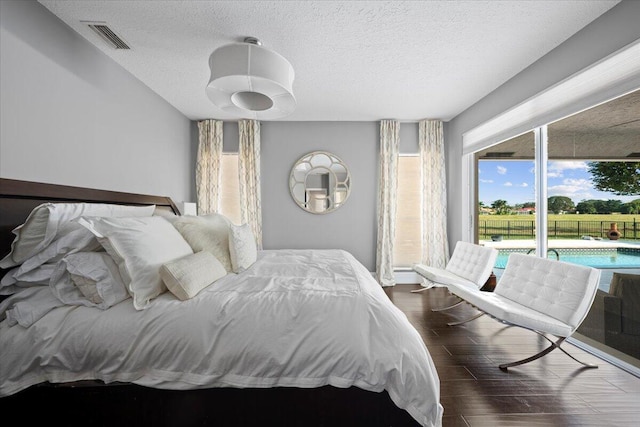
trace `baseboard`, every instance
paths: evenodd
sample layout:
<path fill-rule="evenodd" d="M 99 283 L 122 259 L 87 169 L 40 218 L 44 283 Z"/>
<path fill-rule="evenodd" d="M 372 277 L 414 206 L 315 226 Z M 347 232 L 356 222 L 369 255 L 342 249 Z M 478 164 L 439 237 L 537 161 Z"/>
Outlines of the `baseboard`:
<path fill-rule="evenodd" d="M 394 271 L 394 275 L 396 284 L 418 284 L 422 283 L 421 276 L 414 271 L 408 270 L 398 270 Z M 370 272 L 373 277 L 376 278 L 375 272 Z"/>
<path fill-rule="evenodd" d="M 422 282 L 421 276 L 414 271 L 395 271 L 394 273 L 396 284 L 418 284 Z"/>

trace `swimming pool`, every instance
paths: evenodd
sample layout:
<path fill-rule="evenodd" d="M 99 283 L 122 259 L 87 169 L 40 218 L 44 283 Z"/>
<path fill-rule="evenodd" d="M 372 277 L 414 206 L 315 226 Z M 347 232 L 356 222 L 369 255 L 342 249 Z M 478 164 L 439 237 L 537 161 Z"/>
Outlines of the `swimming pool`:
<path fill-rule="evenodd" d="M 548 258 L 555 259 L 558 257 L 562 261 L 603 269 L 626 268 L 640 268 L 640 248 L 561 248 L 557 249 L 549 249 Z M 510 252 L 526 253 L 533 250 L 525 249 L 500 249 L 499 254 L 496 261 L 495 268 L 505 269 Z"/>

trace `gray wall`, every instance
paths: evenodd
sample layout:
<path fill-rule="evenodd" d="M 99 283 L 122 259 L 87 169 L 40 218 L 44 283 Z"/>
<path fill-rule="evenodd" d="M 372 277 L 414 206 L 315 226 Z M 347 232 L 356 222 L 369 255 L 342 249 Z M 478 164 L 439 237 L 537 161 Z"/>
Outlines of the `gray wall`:
<path fill-rule="evenodd" d="M 461 159 L 462 155 L 462 135 L 467 131 L 585 68 L 640 38 L 640 1 L 624 0 L 572 37 L 445 125 L 444 133 L 447 150 L 448 224 L 448 237 L 451 245 L 462 237 L 461 227 L 462 215 L 461 189 L 463 188 Z"/>
<path fill-rule="evenodd" d="M 339 248 L 349 251 L 372 271 L 375 267 L 377 160 L 379 141 L 379 125 L 374 122 L 265 122 L 261 127 L 263 236 L 265 249 L 294 248 Z M 288 185 L 290 170 L 298 159 L 310 151 L 328 150 L 346 162 L 351 174 L 351 193 L 345 205 L 331 213 L 319 215 L 308 213 L 296 205 L 290 194 Z"/>
<path fill-rule="evenodd" d="M 0 177 L 113 190 L 170 196 L 177 202 L 195 199 L 193 175 L 194 151 L 190 148 L 195 137 L 190 121 L 170 105 L 35 1 L 0 1 Z"/>
<path fill-rule="evenodd" d="M 377 234 L 376 205 L 378 174 L 379 122 L 262 122 L 261 127 L 261 155 L 263 234 L 263 245 L 265 249 L 336 248 L 348 250 L 371 271 L 375 271 L 375 251 Z M 349 168 L 352 182 L 351 193 L 344 206 L 330 213 L 317 215 L 306 212 L 295 204 L 290 193 L 288 183 L 291 169 L 298 159 L 309 152 L 322 150 L 331 152 L 343 160 Z M 418 127 L 416 123 L 400 123 L 400 144 L 402 153 L 417 153 Z M 227 121 L 224 125 L 224 151 L 237 153 L 238 141 L 237 123 Z"/>

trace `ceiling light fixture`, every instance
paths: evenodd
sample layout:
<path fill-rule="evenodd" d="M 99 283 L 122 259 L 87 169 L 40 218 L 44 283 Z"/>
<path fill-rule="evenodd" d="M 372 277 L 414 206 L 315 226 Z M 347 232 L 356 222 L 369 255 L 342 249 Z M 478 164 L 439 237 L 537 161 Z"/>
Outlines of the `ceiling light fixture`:
<path fill-rule="evenodd" d="M 206 94 L 213 103 L 224 111 L 232 114 L 238 118 L 247 118 L 259 120 L 265 120 L 281 118 L 290 114 L 295 110 L 296 102 L 292 88 L 294 77 L 294 70 L 290 63 L 281 55 L 262 46 L 259 40 L 253 37 L 246 37 L 243 43 L 236 43 L 223 46 L 217 49 L 210 55 L 209 64 L 211 71 L 211 77 L 206 89 Z"/>

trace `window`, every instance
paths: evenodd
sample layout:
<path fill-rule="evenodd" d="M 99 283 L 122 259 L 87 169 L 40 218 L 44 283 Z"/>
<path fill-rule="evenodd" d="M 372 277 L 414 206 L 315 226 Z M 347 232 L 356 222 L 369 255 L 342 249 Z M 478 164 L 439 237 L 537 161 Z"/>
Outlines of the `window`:
<path fill-rule="evenodd" d="M 238 164 L 238 153 L 224 153 L 222 157 L 222 162 L 221 166 L 222 174 L 220 190 L 220 209 L 221 213 L 230 219 L 234 224 L 241 224 L 239 185 Z"/>
<path fill-rule="evenodd" d="M 637 310 L 629 296 L 621 290 L 640 278 L 640 230 L 638 226 L 640 186 L 637 179 L 640 169 L 637 134 L 640 130 L 640 91 L 635 91 L 537 128 L 535 130 L 477 152 L 478 211 L 482 210 L 492 200 L 482 197 L 486 194 L 506 199 L 508 211 L 501 211 L 494 201 L 487 215 L 478 212 L 477 235 L 481 244 L 498 246 L 500 251 L 495 272 L 499 276 L 511 252 L 530 252 L 537 248 L 540 256 L 596 268 L 601 271 L 599 289 L 589 313 L 572 338 L 607 356 L 612 356 L 637 373 L 640 367 L 640 342 L 632 327 Z M 532 219 L 525 219 L 530 215 L 519 215 L 523 208 L 537 207 L 546 206 L 535 210 Z M 536 193 L 531 193 L 531 177 L 527 178 L 528 171 L 535 172 Z M 499 235 L 500 243 L 491 242 Z M 496 184 L 503 185 L 499 191 Z"/>
<path fill-rule="evenodd" d="M 495 241 L 497 246 L 508 245 L 522 248 L 527 251 L 536 249 L 537 243 L 535 176 L 535 132 L 528 132 L 476 153 L 476 177 L 478 202 L 476 208 L 476 241 L 482 244 L 493 245 Z M 505 260 L 501 257 L 495 267 L 504 268 Z"/>
<path fill-rule="evenodd" d="M 396 224 L 396 232 L 394 246 L 394 268 L 410 268 L 413 264 L 421 262 L 422 255 L 421 232 L 421 182 L 420 159 L 418 155 L 400 155 L 398 163 L 398 178 Z"/>
<path fill-rule="evenodd" d="M 629 164 L 637 164 L 638 106 L 637 98 L 640 76 L 637 72 L 637 60 L 640 49 L 640 42 L 636 41 L 578 73 L 463 134 L 463 182 L 470 184 L 462 187 L 462 240 L 472 241 L 479 230 L 473 230 L 478 224 L 473 215 L 479 200 L 472 190 L 477 188 L 479 177 L 475 171 L 477 153 L 502 142 L 511 137 L 533 130 L 535 138 L 536 210 L 536 254 L 572 262 L 569 254 L 561 253 L 558 243 L 562 236 L 574 246 L 596 246 L 604 242 L 610 248 L 612 231 L 619 248 L 621 240 L 628 240 L 618 255 L 598 258 L 595 267 L 601 269 L 601 286 L 589 314 L 575 335 L 569 341 L 599 355 L 620 367 L 640 376 L 640 347 L 636 343 L 629 352 L 629 339 L 624 340 L 619 331 L 609 344 L 606 339 L 610 328 L 602 323 L 610 318 L 620 325 L 625 317 L 606 315 L 599 308 L 603 296 L 609 297 L 609 282 L 613 282 L 614 268 L 602 267 L 607 264 L 619 266 L 622 252 L 636 252 L 640 244 L 636 233 L 637 229 L 619 231 L 625 219 L 612 216 L 622 213 L 625 202 L 628 216 L 634 208 L 637 191 L 624 197 L 630 197 L 632 201 L 618 200 L 623 194 L 602 196 L 607 199 L 600 209 L 606 216 L 588 225 L 586 216 L 598 211 L 595 180 L 580 175 L 586 172 L 592 173 L 591 165 L 601 164 L 604 179 L 615 177 L 618 184 L 623 186 L 633 182 L 640 172 L 640 165 L 633 171 Z M 640 274 L 640 265 L 636 256 L 624 270 L 627 274 Z M 567 223 L 567 215 L 574 215 L 579 221 L 573 226 Z M 549 220 L 551 214 L 559 217 Z M 634 217 L 632 224 L 638 224 Z"/>

